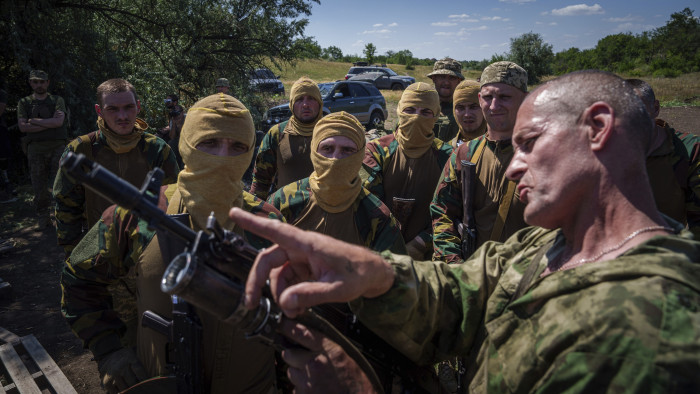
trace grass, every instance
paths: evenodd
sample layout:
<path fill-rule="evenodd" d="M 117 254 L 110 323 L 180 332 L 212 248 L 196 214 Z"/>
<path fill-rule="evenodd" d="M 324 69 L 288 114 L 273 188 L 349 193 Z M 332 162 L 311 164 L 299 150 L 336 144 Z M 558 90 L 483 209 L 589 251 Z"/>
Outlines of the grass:
<path fill-rule="evenodd" d="M 663 107 L 676 106 L 700 106 L 700 73 L 690 73 L 674 78 L 655 77 L 649 76 L 640 78 L 646 81 L 654 88 L 657 98 Z M 285 98 L 280 97 L 280 102 L 288 102 L 292 84 L 300 77 L 306 76 L 320 83 L 339 80 L 343 78 L 353 63 L 333 62 L 315 59 L 307 59 L 274 71 L 281 74 L 281 80 L 285 86 Z M 387 102 L 388 118 L 385 123 L 385 128 L 393 129 L 397 121 L 396 108 L 402 93 L 388 90 L 381 91 Z M 415 78 L 417 82 L 433 83 L 426 75 L 432 71 L 432 66 L 415 66 L 415 70 L 406 70 L 405 65 L 393 64 L 386 65 L 401 75 L 409 75 Z M 476 79 L 481 75 L 481 70 L 464 70 L 463 75 L 468 79 Z M 554 76 L 548 76 L 541 79 L 545 81 L 555 78 Z M 532 85 L 530 90 L 538 86 Z"/>
<path fill-rule="evenodd" d="M 15 202 L 0 204 L 0 212 L 3 212 L 0 216 L 0 238 L 5 238 L 22 229 L 32 226 L 36 224 L 36 217 L 35 210 L 32 204 L 33 196 L 31 185 L 27 184 L 17 186 L 18 198 Z"/>

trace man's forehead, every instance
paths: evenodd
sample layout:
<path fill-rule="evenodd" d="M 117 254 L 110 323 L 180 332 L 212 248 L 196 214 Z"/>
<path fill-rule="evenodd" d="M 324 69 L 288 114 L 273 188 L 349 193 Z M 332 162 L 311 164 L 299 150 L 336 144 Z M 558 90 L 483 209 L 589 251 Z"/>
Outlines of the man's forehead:
<path fill-rule="evenodd" d="M 485 85 L 481 87 L 481 91 L 480 91 L 482 95 L 486 92 L 498 92 L 502 91 L 503 92 L 520 91 L 520 90 L 508 84 L 504 83 L 496 82 L 498 83 L 490 83 Z"/>
<path fill-rule="evenodd" d="M 103 94 L 102 101 L 105 106 L 110 105 L 136 104 L 136 100 L 133 92 L 129 91 L 122 92 L 108 92 Z"/>

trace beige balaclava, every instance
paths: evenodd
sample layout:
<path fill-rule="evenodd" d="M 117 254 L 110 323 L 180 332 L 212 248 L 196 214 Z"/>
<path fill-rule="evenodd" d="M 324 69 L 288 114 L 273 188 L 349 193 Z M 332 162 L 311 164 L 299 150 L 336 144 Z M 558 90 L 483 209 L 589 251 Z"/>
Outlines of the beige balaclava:
<path fill-rule="evenodd" d="M 453 94 L 453 114 L 457 104 L 466 102 L 479 104 L 478 96 L 480 91 L 481 86 L 479 82 L 471 80 L 464 80 L 457 85 Z M 460 138 L 465 138 L 467 141 L 485 134 L 487 125 L 485 119 L 483 119 L 481 124 L 478 129 L 468 134 L 464 130 L 461 124 L 457 121 L 460 131 Z M 455 113 L 455 118 L 457 117 Z"/>
<path fill-rule="evenodd" d="M 362 183 L 359 173 L 365 153 L 365 141 L 364 129 L 360 122 L 352 115 L 344 111 L 340 111 L 326 116 L 317 123 L 313 133 L 311 145 L 311 159 L 314 169 L 309 179 L 310 187 L 318 204 L 326 211 L 332 213 L 342 212 L 350 207 L 360 192 Z M 317 152 L 319 144 L 326 139 L 334 136 L 343 136 L 348 138 L 356 144 L 358 151 L 350 156 L 340 159 L 333 159 L 325 157 Z"/>
<path fill-rule="evenodd" d="M 294 114 L 294 104 L 296 100 L 305 95 L 311 96 L 313 98 L 319 103 L 319 112 L 317 117 L 313 122 L 305 124 L 301 122 L 293 115 L 290 119 L 288 124 L 285 128 L 284 132 L 292 135 L 311 136 L 315 125 L 323 116 L 323 103 L 317 83 L 308 77 L 302 77 L 293 84 L 290 94 L 290 100 L 289 105 L 290 109 Z"/>
<path fill-rule="evenodd" d="M 148 124 L 144 120 L 137 118 L 132 133 L 125 135 L 118 134 L 109 128 L 102 117 L 98 117 L 97 124 L 100 131 L 105 137 L 107 144 L 112 150 L 118 154 L 120 154 L 128 152 L 136 146 L 145 130 L 148 128 Z"/>
<path fill-rule="evenodd" d="M 248 110 L 239 100 L 222 93 L 218 93 L 200 100 L 189 110 L 181 131 L 179 150 L 185 166 L 178 176 L 178 186 L 184 205 L 191 216 L 193 223 L 200 228 L 204 228 L 209 214 L 213 211 L 218 222 L 225 228 L 231 230 L 235 224 L 228 218 L 228 211 L 234 206 L 241 207 L 243 185 L 241 180 L 252 159 L 255 131 L 252 117 Z M 216 138 L 225 138 L 241 142 L 248 147 L 248 151 L 236 156 L 217 156 L 198 150 L 196 146 L 203 141 Z"/>
<path fill-rule="evenodd" d="M 438 93 L 432 85 L 421 82 L 417 82 L 407 87 L 402 95 L 397 107 L 397 113 L 399 120 L 399 126 L 395 138 L 406 155 L 410 158 L 417 158 L 423 155 L 431 146 L 435 137 L 432 129 L 438 117 L 428 118 L 415 114 L 408 114 L 401 112 L 407 107 L 419 107 L 431 109 L 436 116 L 440 113 L 440 105 Z"/>

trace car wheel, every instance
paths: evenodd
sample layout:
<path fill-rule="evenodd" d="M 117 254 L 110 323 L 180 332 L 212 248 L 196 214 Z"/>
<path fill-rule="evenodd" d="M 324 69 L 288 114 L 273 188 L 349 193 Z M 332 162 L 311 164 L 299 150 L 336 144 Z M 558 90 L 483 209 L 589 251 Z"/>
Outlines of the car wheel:
<path fill-rule="evenodd" d="M 404 89 L 403 85 L 398 83 L 395 83 L 391 85 L 391 89 L 395 91 L 403 90 Z"/>
<path fill-rule="evenodd" d="M 377 110 L 375 110 L 371 115 L 368 123 L 366 127 L 367 130 L 375 129 L 379 127 L 379 126 L 384 120 L 383 116 L 381 112 Z"/>

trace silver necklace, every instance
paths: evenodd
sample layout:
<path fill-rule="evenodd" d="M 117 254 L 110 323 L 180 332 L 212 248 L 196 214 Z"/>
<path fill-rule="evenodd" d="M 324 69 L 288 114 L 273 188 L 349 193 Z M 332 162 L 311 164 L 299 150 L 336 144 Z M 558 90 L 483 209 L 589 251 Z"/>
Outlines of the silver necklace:
<path fill-rule="evenodd" d="M 669 232 L 673 232 L 673 229 L 665 226 L 650 226 L 634 231 L 617 244 L 602 251 L 598 254 L 592 257 L 580 259 L 572 262 L 567 259 L 560 266 L 550 272 L 554 272 L 576 267 L 581 265 L 599 260 L 603 256 L 609 253 L 617 250 L 623 247 L 628 242 L 637 236 L 643 233 L 659 230 L 663 230 Z"/>

